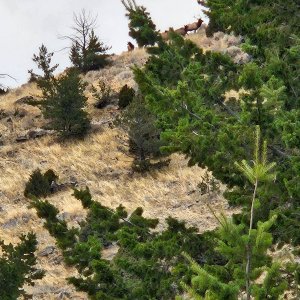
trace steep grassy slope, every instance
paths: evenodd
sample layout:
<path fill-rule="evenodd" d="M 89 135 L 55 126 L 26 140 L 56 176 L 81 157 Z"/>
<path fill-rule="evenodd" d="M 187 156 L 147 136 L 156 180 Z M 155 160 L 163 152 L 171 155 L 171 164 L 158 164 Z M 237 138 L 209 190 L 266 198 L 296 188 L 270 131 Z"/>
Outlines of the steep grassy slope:
<path fill-rule="evenodd" d="M 54 241 L 43 227 L 43 222 L 37 218 L 34 210 L 28 208 L 29 201 L 23 196 L 25 184 L 33 170 L 39 168 L 43 171 L 51 168 L 60 176 L 59 183 L 66 184 L 66 188 L 50 197 L 49 201 L 57 206 L 62 212 L 61 217 L 74 225 L 84 217 L 84 212 L 79 202 L 72 197 L 71 183 L 76 182 L 79 187 L 89 187 L 95 199 L 110 207 L 116 207 L 122 203 L 130 212 L 139 206 L 144 208 L 146 216 L 159 218 L 163 221 L 169 215 L 187 221 L 189 225 L 197 226 L 202 231 L 214 228 L 216 223 L 207 207 L 207 200 L 216 211 L 225 210 L 227 214 L 233 213 L 220 193 L 202 197 L 197 187 L 205 171 L 198 167 L 188 167 L 186 159 L 180 155 L 172 155 L 170 165 L 164 169 L 144 175 L 131 172 L 131 159 L 127 154 L 127 135 L 114 125 L 113 121 L 119 113 L 114 101 L 102 111 L 94 108 L 94 100 L 91 96 L 91 86 L 96 84 L 99 79 L 104 80 L 117 92 L 126 83 L 131 86 L 135 86 L 130 66 L 135 64 L 141 65 L 147 60 L 147 54 L 142 48 L 132 52 L 112 57 L 111 65 L 102 70 L 87 73 L 84 78 L 88 83 L 87 93 L 89 97 L 88 110 L 92 119 L 92 131 L 83 141 L 59 143 L 50 132 L 46 132 L 45 136 L 20 142 L 15 141 L 19 137 L 30 136 L 32 131 L 38 132 L 45 123 L 39 108 L 28 105 L 19 99 L 26 96 L 37 96 L 39 92 L 35 84 L 26 84 L 19 88 L 0 98 L 0 131 L 3 144 L 0 149 L 0 237 L 7 242 L 17 242 L 20 234 L 31 230 L 37 233 L 39 244 L 39 252 L 49 246 L 55 246 Z M 85 295 L 75 292 L 73 288 L 67 285 L 65 278 L 74 274 L 74 270 L 64 266 L 60 252 L 56 249 L 46 257 L 38 253 L 40 267 L 46 270 L 46 277 L 31 289 L 36 299 L 86 299 Z M 196 43 L 209 43 L 202 46 L 226 49 L 229 43 L 214 38 L 209 40 L 201 33 L 188 36 Z"/>

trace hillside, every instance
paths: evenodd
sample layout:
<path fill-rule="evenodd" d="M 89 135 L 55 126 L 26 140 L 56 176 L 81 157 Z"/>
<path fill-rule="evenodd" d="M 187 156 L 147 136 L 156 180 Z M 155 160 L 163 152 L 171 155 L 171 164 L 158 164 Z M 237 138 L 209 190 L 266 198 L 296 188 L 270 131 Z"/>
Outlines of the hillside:
<path fill-rule="evenodd" d="M 206 171 L 196 166 L 188 168 L 185 156 L 178 154 L 171 155 L 171 164 L 161 170 L 153 171 L 146 175 L 142 175 L 131 172 L 131 158 L 127 155 L 126 134 L 113 123 L 119 112 L 115 97 L 107 107 L 101 110 L 93 108 L 94 101 L 91 95 L 91 87 L 100 80 L 104 80 L 117 93 L 124 84 L 136 87 L 130 67 L 136 64 L 140 66 L 148 59 L 144 49 L 137 49 L 132 52 L 127 52 L 111 57 L 111 64 L 102 70 L 88 72 L 83 79 L 88 82 L 87 93 L 89 97 L 88 111 L 92 119 L 92 130 L 84 140 L 74 142 L 58 143 L 51 131 L 41 129 L 45 123 L 39 108 L 26 104 L 26 97 L 35 97 L 40 93 L 34 83 L 25 84 L 6 95 L 0 97 L 0 124 L 1 140 L 0 153 L 1 157 L 0 164 L 1 171 L 0 178 L 0 218 L 1 238 L 8 242 L 16 243 L 20 234 L 32 230 L 37 233 L 39 245 L 38 258 L 39 267 L 46 270 L 46 276 L 33 289 L 34 299 L 87 299 L 84 294 L 75 292 L 73 287 L 66 284 L 65 278 L 74 274 L 74 270 L 65 266 L 53 239 L 43 227 L 43 223 L 36 215 L 34 210 L 28 208 L 28 200 L 23 195 L 25 184 L 33 170 L 39 167 L 42 171 L 53 169 L 59 176 L 59 183 L 64 184 L 66 188 L 49 197 L 49 201 L 61 210 L 61 217 L 71 225 L 75 225 L 85 217 L 81 204 L 72 195 L 72 186 L 83 188 L 88 185 L 95 200 L 112 208 L 122 204 L 131 212 L 138 206 L 144 207 L 146 217 L 159 217 L 162 222 L 159 228 L 163 228 L 163 220 L 170 215 L 181 220 L 187 221 L 188 225 L 198 227 L 200 232 L 214 228 L 216 223 L 207 206 L 208 202 L 215 211 L 225 211 L 228 216 L 237 211 L 229 208 L 227 202 L 220 193 L 202 196 L 197 186 Z M 227 52 L 238 61 L 245 58 L 237 46 L 240 39 L 217 32 L 213 38 L 206 38 L 202 29 L 196 34 L 192 34 L 187 37 L 207 50 Z M 42 251 L 48 248 L 53 246 L 50 254 L 44 255 Z"/>

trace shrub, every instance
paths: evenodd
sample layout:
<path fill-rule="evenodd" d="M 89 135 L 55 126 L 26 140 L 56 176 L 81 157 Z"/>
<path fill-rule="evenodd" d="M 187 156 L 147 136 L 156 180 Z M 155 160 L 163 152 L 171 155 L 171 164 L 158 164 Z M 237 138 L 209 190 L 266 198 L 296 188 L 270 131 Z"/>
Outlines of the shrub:
<path fill-rule="evenodd" d="M 127 85 L 126 83 L 121 89 L 119 93 L 119 98 L 118 96 L 119 101 L 118 104 L 120 108 L 124 108 L 128 106 L 132 101 L 135 95 L 135 90 Z"/>
<path fill-rule="evenodd" d="M 51 192 L 51 185 L 52 181 L 56 181 L 59 177 L 51 169 L 45 172 L 44 176 L 39 169 L 36 169 L 30 176 L 29 180 L 26 184 L 24 194 L 24 196 L 28 198 L 37 197 L 44 197 L 48 196 Z"/>
<path fill-rule="evenodd" d="M 21 235 L 19 244 L 15 246 L 11 244 L 5 245 L 3 241 L 0 241 L 1 256 L 0 257 L 0 299 L 6 300 L 13 299 L 18 299 L 22 295 L 22 299 L 31 299 L 31 297 L 25 293 L 23 288 L 24 284 L 34 285 L 36 279 L 41 279 L 44 275 L 44 271 L 36 269 L 36 257 L 34 253 L 37 249 L 37 242 L 35 234 L 31 233 L 27 235 Z"/>
<path fill-rule="evenodd" d="M 75 137 L 73 136 L 81 137 L 86 134 L 90 126 L 90 121 L 87 113 L 84 109 L 86 105 L 87 97 L 84 95 L 85 85 L 81 80 L 78 73 L 73 70 L 69 70 L 66 74 L 57 79 L 48 82 L 48 86 L 44 88 L 44 94 L 43 111 L 44 117 L 49 120 L 49 128 L 58 131 L 62 138 Z"/>
<path fill-rule="evenodd" d="M 99 81 L 98 84 L 98 91 L 93 85 L 93 97 L 94 97 L 96 101 L 95 106 L 96 108 L 101 109 L 105 107 L 109 102 L 112 96 L 112 94 L 111 87 L 107 85 L 106 84 L 104 81 Z"/>
<path fill-rule="evenodd" d="M 53 181 L 56 182 L 58 178 L 58 174 L 57 176 L 54 171 L 51 169 L 47 170 L 44 174 L 44 177 L 47 181 L 49 184 L 50 186 Z"/>
<path fill-rule="evenodd" d="M 0 86 L 0 95 L 4 95 L 8 93 L 9 91 L 9 89 L 5 88 L 4 88 Z"/>
<path fill-rule="evenodd" d="M 150 159 L 158 158 L 161 157 L 160 147 L 164 145 L 160 137 L 160 131 L 156 128 L 155 123 L 156 120 L 154 115 L 146 108 L 143 96 L 141 95 L 137 95 L 126 109 L 126 110 L 121 117 L 120 122 L 124 129 L 128 132 L 129 140 L 129 152 L 133 155 L 134 159 L 133 164 L 133 170 L 143 172 L 149 170 L 150 165 Z"/>

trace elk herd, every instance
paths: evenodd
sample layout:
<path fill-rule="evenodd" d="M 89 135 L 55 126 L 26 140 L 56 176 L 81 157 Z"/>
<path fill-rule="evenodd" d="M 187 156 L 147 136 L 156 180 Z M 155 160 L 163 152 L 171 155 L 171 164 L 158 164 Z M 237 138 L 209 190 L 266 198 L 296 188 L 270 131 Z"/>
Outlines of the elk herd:
<path fill-rule="evenodd" d="M 167 30 L 160 34 L 163 41 L 168 41 L 169 39 L 169 34 L 170 32 L 174 32 L 182 36 L 184 36 L 188 34 L 189 32 L 193 32 L 196 33 L 197 31 L 201 26 L 203 22 L 203 20 L 202 19 L 198 19 L 197 21 L 183 26 L 183 27 L 176 29 L 174 29 L 171 27 Z M 134 46 L 130 41 L 129 43 L 128 41 L 127 46 L 128 51 L 132 51 L 134 50 Z"/>

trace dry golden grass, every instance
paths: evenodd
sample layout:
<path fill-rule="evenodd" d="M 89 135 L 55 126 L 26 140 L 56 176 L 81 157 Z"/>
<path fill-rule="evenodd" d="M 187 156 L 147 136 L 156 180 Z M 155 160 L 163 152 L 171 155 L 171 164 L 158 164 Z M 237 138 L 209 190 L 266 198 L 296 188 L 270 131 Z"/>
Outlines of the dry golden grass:
<path fill-rule="evenodd" d="M 23 193 L 25 184 L 33 170 L 40 168 L 43 172 L 51 168 L 59 175 L 61 184 L 76 179 L 80 187 L 88 186 L 95 200 L 112 208 L 122 204 L 131 212 L 140 205 L 145 211 L 145 216 L 158 218 L 162 221 L 159 226 L 160 230 L 164 225 L 163 220 L 170 215 L 182 220 L 186 220 L 188 224 L 198 227 L 200 231 L 212 229 L 217 225 L 207 206 L 208 201 L 215 211 L 223 210 L 229 215 L 236 211 L 229 209 L 225 200 L 219 195 L 201 196 L 196 187 L 205 171 L 197 166 L 187 167 L 187 160 L 181 155 L 177 154 L 171 155 L 171 162 L 169 166 L 159 171 L 153 171 L 146 175 L 132 174 L 131 169 L 132 159 L 126 155 L 122 149 L 127 139 L 126 135 L 117 128 L 112 128 L 101 123 L 113 119 L 118 112 L 113 108 L 101 110 L 93 109 L 93 99 L 89 97 L 88 108 L 93 124 L 93 131 L 84 140 L 65 143 L 58 143 L 52 135 L 22 143 L 15 143 L 15 137 L 31 129 L 40 128 L 44 123 L 40 110 L 36 107 L 23 104 L 15 104 L 16 99 L 26 96 L 34 96 L 40 93 L 35 84 L 27 84 L 0 98 L 0 107 L 6 114 L 0 121 L 0 128 L 5 144 L 0 147 L 0 207 L 0 237 L 7 242 L 17 243 L 19 235 L 32 230 L 37 234 L 39 245 L 39 251 L 50 245 L 55 245 L 55 241 L 43 227 L 43 221 L 37 218 L 35 210 L 28 208 L 28 200 L 24 198 Z M 84 78 L 90 86 L 100 80 L 106 80 L 116 93 L 126 83 L 135 87 L 130 67 L 135 64 L 142 65 L 148 57 L 144 49 L 137 49 L 132 52 L 112 57 L 112 65 L 102 70 L 87 73 Z M 74 292 L 74 289 L 66 284 L 66 277 L 76 274 L 74 269 L 65 267 L 62 263 L 55 264 L 50 256 L 43 258 L 39 257 L 38 265 L 46 271 L 46 277 L 39 282 L 33 290 L 35 294 L 35 299 L 58 299 L 57 289 L 66 287 L 70 290 L 72 299 L 86 299 L 85 295 Z M 74 225 L 86 215 L 79 202 L 73 196 L 70 188 L 49 197 L 49 201 L 58 207 L 70 225 Z M 15 114 L 16 111 L 24 110 L 24 117 Z M 196 40 L 196 34 L 188 37 Z M 60 257 L 58 251 L 54 257 Z M 86 95 L 90 96 L 89 87 Z"/>

